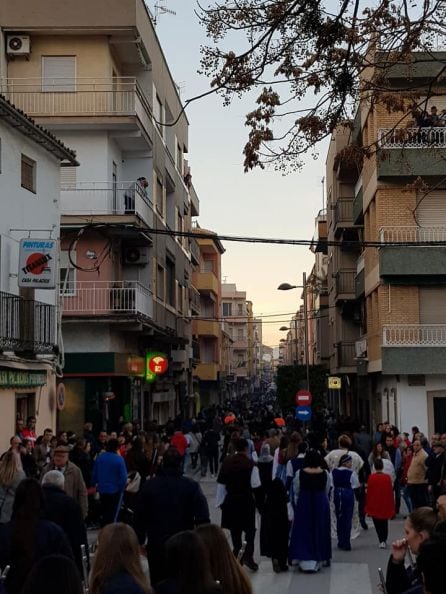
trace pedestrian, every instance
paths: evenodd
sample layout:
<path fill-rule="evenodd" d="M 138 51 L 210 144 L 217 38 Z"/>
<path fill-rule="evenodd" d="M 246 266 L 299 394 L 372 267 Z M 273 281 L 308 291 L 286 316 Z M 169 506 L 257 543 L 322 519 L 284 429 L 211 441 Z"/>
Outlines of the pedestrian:
<path fill-rule="evenodd" d="M 435 503 L 435 509 L 436 509 L 438 513 L 438 517 L 439 521 L 444 522 L 446 522 L 446 492 L 445 492 L 438 497 Z"/>
<path fill-rule="evenodd" d="M 255 492 L 261 486 L 258 469 L 249 457 L 249 448 L 248 443 L 245 439 L 241 438 L 235 442 L 235 454 L 225 458 L 221 467 L 217 480 L 217 505 L 222 509 L 222 527 L 228 529 L 231 534 L 234 556 L 238 555 L 242 547 L 242 534 L 245 533 L 246 547 L 241 562 L 253 571 L 258 571 L 258 564 L 254 561 L 255 515 L 256 507 Z"/>
<path fill-rule="evenodd" d="M 394 469 L 394 476 L 393 481 L 395 501 L 395 513 L 399 514 L 400 510 L 401 496 L 400 484 L 400 480 L 402 475 L 402 460 L 401 451 L 399 447 L 395 446 L 393 436 L 386 435 L 384 444 L 385 450 L 389 456 Z"/>
<path fill-rule="evenodd" d="M 85 594 L 82 585 L 81 576 L 74 562 L 68 557 L 61 555 L 49 555 L 39 560 L 33 567 L 27 578 L 22 590 L 21 594 Z"/>
<path fill-rule="evenodd" d="M 69 454 L 69 460 L 75 464 L 81 471 L 83 479 L 88 491 L 91 487 L 92 477 L 93 462 L 90 454 L 91 450 L 91 442 L 84 438 L 78 438 L 75 443 Z"/>
<path fill-rule="evenodd" d="M 203 447 L 205 451 L 205 455 L 208 462 L 211 478 L 215 477 L 218 473 L 219 461 L 219 450 L 220 434 L 212 425 L 205 433 L 203 437 Z"/>
<path fill-rule="evenodd" d="M 270 447 L 268 443 L 264 443 L 261 447 L 257 465 L 259 472 L 259 474 L 261 485 L 259 489 L 259 494 L 258 499 L 261 505 L 263 503 L 265 498 L 267 489 L 272 481 L 272 475 L 273 457 L 270 452 Z"/>
<path fill-rule="evenodd" d="M 188 442 L 182 430 L 181 429 L 177 429 L 171 438 L 170 443 L 171 446 L 176 448 L 180 454 L 183 460 L 185 456 L 188 445 Z"/>
<path fill-rule="evenodd" d="M 428 490 L 434 502 L 435 502 L 446 486 L 446 463 L 445 448 L 440 440 L 432 441 L 432 452 L 425 462 L 427 469 Z"/>
<path fill-rule="evenodd" d="M 393 541 L 391 555 L 387 566 L 386 587 L 389 594 L 401 594 L 421 584 L 421 577 L 416 567 L 411 564 L 407 567 L 405 565 L 405 558 L 408 551 L 418 556 L 422 543 L 429 539 L 432 534 L 438 519 L 436 514 L 430 507 L 420 507 L 409 514 L 404 523 L 405 538 Z"/>
<path fill-rule="evenodd" d="M 51 462 L 52 455 L 51 440 L 53 436 L 52 429 L 48 428 L 44 430 L 43 436 L 39 444 L 34 447 L 34 453 L 36 462 L 38 469 L 39 475 L 45 466 Z"/>
<path fill-rule="evenodd" d="M 394 484 L 396 477 L 395 469 L 393 464 L 390 458 L 390 454 L 386 451 L 385 447 L 382 443 L 378 443 L 373 446 L 373 450 L 369 456 L 368 461 L 372 473 L 376 472 L 375 471 L 375 460 L 379 458 L 382 460 L 383 466 L 383 472 L 389 475 L 392 481 L 392 484 Z M 385 439 L 392 439 L 391 437 Z"/>
<path fill-rule="evenodd" d="M 420 553 L 417 559 L 417 566 L 422 577 L 422 581 L 424 588 L 424 594 L 444 594 L 445 589 L 444 572 L 444 561 L 446 557 L 446 539 L 444 535 L 434 536 L 423 544 L 420 548 Z"/>
<path fill-rule="evenodd" d="M 303 468 L 303 464 L 308 447 L 308 443 L 303 441 L 298 444 L 297 452 L 296 456 L 288 460 L 286 467 L 286 486 L 287 490 L 290 490 L 292 483 L 293 479 L 297 472 Z"/>
<path fill-rule="evenodd" d="M 24 439 L 21 446 L 21 461 L 23 469 L 27 478 L 38 478 L 38 470 L 36 462 L 33 453 L 33 449 L 31 440 Z"/>
<path fill-rule="evenodd" d="M 230 548 L 227 537 L 221 528 L 214 524 L 207 524 L 197 527 L 196 532 L 204 544 L 209 557 L 211 571 L 213 579 L 221 584 L 222 591 L 226 594 L 253 594 L 252 585 L 243 568 L 234 556 Z"/>
<path fill-rule="evenodd" d="M 24 470 L 19 468 L 17 464 L 17 458 L 14 452 L 10 450 L 5 454 L 0 462 L 0 523 L 5 523 L 10 521 L 11 519 L 16 491 L 19 485 L 26 477 Z"/>
<path fill-rule="evenodd" d="M 156 584 L 167 576 L 167 569 L 165 563 L 165 543 L 173 535 L 185 530 L 192 529 L 201 524 L 210 522 L 208 503 L 198 483 L 192 479 L 182 476 L 182 457 L 176 448 L 169 447 L 163 457 L 163 464 L 158 475 L 150 480 L 145 482 L 141 490 L 135 517 L 135 527 L 141 546 L 147 541 L 147 556 L 149 563 L 152 583 Z"/>
<path fill-rule="evenodd" d="M 318 572 L 322 564 L 329 565 L 331 561 L 331 541 L 329 493 L 332 487 L 332 481 L 330 473 L 323 468 L 323 459 L 315 450 L 309 450 L 305 457 L 303 468 L 297 472 L 293 480 L 293 502 L 294 514 L 289 547 L 289 560 L 298 561 L 301 571 L 308 572 Z"/>
<path fill-rule="evenodd" d="M 373 437 L 373 441 L 375 444 L 381 442 L 383 433 L 383 429 L 384 427 L 383 423 L 378 423 L 375 431 Z"/>
<path fill-rule="evenodd" d="M 333 469 L 332 474 L 334 493 L 334 500 L 337 523 L 338 548 L 347 551 L 351 550 L 351 545 L 350 540 L 355 498 L 355 492 L 360 486 L 358 475 L 352 469 L 352 457 L 348 454 L 344 454 L 340 459 L 338 468 Z"/>
<path fill-rule="evenodd" d="M 18 486 L 14 502 L 11 522 L 0 525 L 0 567 L 4 568 L 7 564 L 11 567 L 5 583 L 7 594 L 19 594 L 28 575 L 34 564 L 43 557 L 53 554 L 60 554 L 73 559 L 72 550 L 64 533 L 60 527 L 44 519 L 45 508 L 43 490 L 39 483 L 33 479 L 24 479 Z"/>
<path fill-rule="evenodd" d="M 383 473 L 383 461 L 380 457 L 375 460 L 375 473 L 370 474 L 367 485 L 367 491 L 365 511 L 372 518 L 378 537 L 379 543 L 379 547 L 383 549 L 387 547 L 388 530 L 388 520 L 392 518 L 395 514 L 395 509 L 392 480 L 389 475 Z"/>
<path fill-rule="evenodd" d="M 26 439 L 30 440 L 33 445 L 33 449 L 34 447 L 37 439 L 36 430 L 35 432 L 36 426 L 36 418 L 33 416 L 29 416 L 27 419 L 26 427 L 22 430 L 22 435 L 24 439 Z"/>
<path fill-rule="evenodd" d="M 155 594 L 221 594 L 222 590 L 212 576 L 209 558 L 203 542 L 196 532 L 190 530 L 186 530 L 171 537 L 166 544 L 166 564 L 168 568 L 167 578 L 155 585 Z"/>
<path fill-rule="evenodd" d="M 144 451 L 145 441 L 142 437 L 134 437 L 131 444 L 131 448 L 127 453 L 125 460 L 126 467 L 128 472 L 136 472 L 140 475 L 142 484 L 146 480 L 150 473 L 150 463 Z"/>
<path fill-rule="evenodd" d="M 123 523 L 107 524 L 100 532 L 98 538 L 98 546 L 95 554 L 89 579 L 89 594 L 151 594 L 151 589 L 142 567 L 138 540 L 133 528 Z"/>
<path fill-rule="evenodd" d="M 117 439 L 110 439 L 107 443 L 107 450 L 97 458 L 94 465 L 93 470 L 92 482 L 96 486 L 99 493 L 101 510 L 101 527 L 113 522 L 117 519 L 119 513 L 120 505 L 127 482 L 127 471 L 124 460 L 118 453 L 119 444 Z"/>
<path fill-rule="evenodd" d="M 52 470 L 45 474 L 42 481 L 42 486 L 45 499 L 45 511 L 44 518 L 59 526 L 64 532 L 69 542 L 74 555 L 75 562 L 81 575 L 82 575 L 82 566 L 81 545 L 85 545 L 88 551 L 88 544 L 86 531 L 81 509 L 78 503 L 71 497 L 64 492 L 65 477 L 60 471 Z"/>
<path fill-rule="evenodd" d="M 429 505 L 428 504 L 428 499 L 427 480 L 426 475 L 427 471 L 426 462 L 428 455 L 423 448 L 419 439 L 415 439 L 412 444 L 413 452 L 412 458 L 407 473 L 407 483 L 413 509 Z"/>
<path fill-rule="evenodd" d="M 81 507 L 83 518 L 86 519 L 88 512 L 88 504 L 87 489 L 80 469 L 73 463 L 69 459 L 69 447 L 62 445 L 57 445 L 54 450 L 52 462 L 46 465 L 43 469 L 41 479 L 50 470 L 60 470 L 64 476 L 65 481 L 64 488 L 65 492 L 75 500 Z"/>
<path fill-rule="evenodd" d="M 356 448 L 363 459 L 367 458 L 372 449 L 373 441 L 365 426 L 366 425 L 361 425 L 359 433 L 356 434 L 355 439 Z"/>
<path fill-rule="evenodd" d="M 189 443 L 188 452 L 190 456 L 191 462 L 191 469 L 194 470 L 196 469 L 198 464 L 199 452 L 203 437 L 198 426 L 194 425 L 188 435 L 189 439 Z"/>
<path fill-rule="evenodd" d="M 264 496 L 259 505 L 259 510 L 261 514 L 260 545 L 260 549 L 261 555 L 271 558 L 273 570 L 276 574 L 288 570 L 288 545 L 290 526 L 288 515 L 288 498 L 286 489 L 281 479 L 277 478 L 267 483 Z"/>

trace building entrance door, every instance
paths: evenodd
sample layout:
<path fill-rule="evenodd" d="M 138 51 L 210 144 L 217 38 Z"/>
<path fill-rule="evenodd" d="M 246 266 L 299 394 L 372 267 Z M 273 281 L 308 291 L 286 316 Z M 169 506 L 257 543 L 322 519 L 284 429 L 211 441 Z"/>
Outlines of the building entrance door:
<path fill-rule="evenodd" d="M 431 391 L 427 393 L 428 401 L 428 412 L 429 436 L 436 432 L 442 433 L 446 433 L 446 390 L 439 390 L 437 391 Z"/>

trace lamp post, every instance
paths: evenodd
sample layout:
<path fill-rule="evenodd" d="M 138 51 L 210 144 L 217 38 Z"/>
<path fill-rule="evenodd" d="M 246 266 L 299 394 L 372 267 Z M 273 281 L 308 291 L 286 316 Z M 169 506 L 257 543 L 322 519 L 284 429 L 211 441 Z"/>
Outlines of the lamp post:
<path fill-rule="evenodd" d="M 309 392 L 310 387 L 309 366 L 309 356 L 308 333 L 308 322 L 307 299 L 307 293 L 306 272 L 303 272 L 303 285 L 292 285 L 288 283 L 283 283 L 279 285 L 278 290 L 289 290 L 297 288 L 303 288 L 304 312 L 304 340 L 305 344 L 304 349 L 305 354 L 306 374 L 306 387 Z M 296 336 L 296 362 L 297 360 L 297 318 L 295 318 Z M 287 330 L 290 328 L 282 327 L 281 326 L 280 330 Z"/>

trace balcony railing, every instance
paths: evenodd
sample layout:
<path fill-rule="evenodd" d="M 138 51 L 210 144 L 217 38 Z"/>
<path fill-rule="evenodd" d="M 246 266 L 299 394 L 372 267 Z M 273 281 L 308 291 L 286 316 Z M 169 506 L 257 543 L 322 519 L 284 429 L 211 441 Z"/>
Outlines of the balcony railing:
<path fill-rule="evenodd" d="M 84 182 L 72 184 L 61 184 L 61 207 L 62 215 L 137 215 L 148 224 L 152 226 L 153 218 L 153 205 L 148 195 L 137 182 Z"/>
<path fill-rule="evenodd" d="M 0 84 L 1 91 L 13 104 L 32 116 L 68 116 L 91 115 L 133 115 L 137 110 L 137 101 L 142 102 L 149 106 L 148 100 L 143 93 L 134 77 L 86 78 L 71 78 L 56 79 L 42 78 L 25 78 L 3 79 Z"/>
<path fill-rule="evenodd" d="M 7 293 L 0 291 L 0 349 L 19 352 L 28 351 L 39 353 L 53 353 L 56 342 L 56 311 L 54 306 Z"/>
<path fill-rule="evenodd" d="M 194 287 L 192 286 L 190 287 L 189 288 L 189 293 L 190 305 L 192 312 L 196 315 L 200 315 L 201 309 L 200 294 L 198 290 Z"/>
<path fill-rule="evenodd" d="M 446 226 L 430 227 L 420 227 L 410 226 L 392 227 L 388 227 L 382 227 L 379 232 L 380 241 L 383 243 L 408 243 L 431 242 L 442 242 L 446 241 Z"/>
<path fill-rule="evenodd" d="M 338 295 L 343 294 L 355 294 L 355 285 L 356 269 L 350 270 L 341 270 L 337 272 L 335 276 L 336 288 L 336 292 Z"/>
<path fill-rule="evenodd" d="M 356 355 L 355 346 L 355 342 L 344 342 L 342 341 L 337 343 L 337 351 L 338 367 L 352 367 L 356 365 L 356 361 L 355 359 Z"/>
<path fill-rule="evenodd" d="M 153 304 L 151 290 L 136 281 L 78 281 L 80 282 L 67 283 L 65 287 L 61 285 L 61 296 L 63 304 L 63 316 L 71 316 L 76 315 L 83 316 L 96 315 L 101 316 L 138 315 L 153 318 Z"/>
<path fill-rule="evenodd" d="M 446 324 L 413 324 L 411 325 L 389 325 L 383 327 L 383 346 L 391 347 L 395 346 L 402 347 L 446 347 Z"/>
<path fill-rule="evenodd" d="M 353 199 L 340 198 L 334 206 L 334 220 L 335 224 L 346 222 L 353 224 Z"/>
<path fill-rule="evenodd" d="M 416 127 L 414 128 L 387 128 L 379 129 L 378 143 L 381 148 L 391 149 L 414 148 L 446 148 L 446 127 L 426 127 L 424 128 Z"/>

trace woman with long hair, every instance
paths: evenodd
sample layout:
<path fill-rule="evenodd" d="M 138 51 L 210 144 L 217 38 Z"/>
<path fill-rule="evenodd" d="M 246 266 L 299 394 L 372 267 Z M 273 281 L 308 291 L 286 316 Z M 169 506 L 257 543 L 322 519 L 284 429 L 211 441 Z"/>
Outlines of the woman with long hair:
<path fill-rule="evenodd" d="M 5 523 L 10 521 L 12 514 L 13 505 L 16 491 L 18 486 L 26 477 L 24 470 L 19 468 L 16 454 L 12 450 L 8 450 L 4 455 L 0 463 L 0 523 Z"/>
<path fill-rule="evenodd" d="M 212 576 L 208 552 L 202 540 L 195 531 L 187 530 L 173 536 L 166 542 L 166 564 L 170 576 L 156 585 L 155 590 L 156 594 L 219 594 L 223 591 Z"/>
<path fill-rule="evenodd" d="M 84 594 L 80 575 L 75 563 L 70 559 L 62 555 L 51 555 L 41 559 L 32 569 L 27 578 L 23 588 L 20 594 Z"/>
<path fill-rule="evenodd" d="M 205 524 L 198 527 L 196 531 L 198 535 L 205 545 L 209 558 L 211 571 L 213 578 L 221 584 L 222 591 L 226 594 L 253 594 L 253 590 L 250 582 L 243 568 L 235 558 L 229 545 L 227 537 L 221 528 L 214 524 Z"/>
<path fill-rule="evenodd" d="M 13 506 L 12 519 L 9 523 L 0 525 L 0 567 L 11 566 L 5 585 L 8 594 L 18 594 L 21 590 L 26 578 L 34 564 L 43 557 L 53 554 L 59 554 L 73 559 L 73 554 L 67 538 L 61 528 L 55 524 L 43 519 L 44 513 L 44 497 L 41 485 L 33 479 L 25 479 L 18 485 Z"/>
<path fill-rule="evenodd" d="M 140 549 L 137 537 L 133 529 L 125 523 L 107 524 L 99 533 L 98 544 L 90 576 L 90 594 L 149 594 L 151 590 L 142 568 L 140 557 Z"/>

